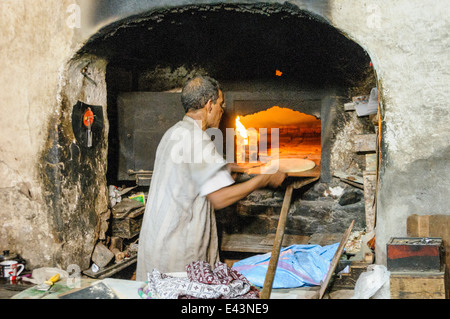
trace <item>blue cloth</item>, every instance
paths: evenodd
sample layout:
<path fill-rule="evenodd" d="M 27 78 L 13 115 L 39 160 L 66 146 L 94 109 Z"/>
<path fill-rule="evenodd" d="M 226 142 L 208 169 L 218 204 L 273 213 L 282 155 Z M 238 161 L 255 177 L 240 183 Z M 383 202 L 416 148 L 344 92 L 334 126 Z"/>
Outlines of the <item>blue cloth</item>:
<path fill-rule="evenodd" d="M 307 286 L 317 286 L 325 279 L 332 260 L 338 248 L 339 243 L 325 246 L 315 245 L 294 245 L 281 249 L 277 267 L 272 288 L 293 288 Z M 253 256 L 234 263 L 232 268 L 244 275 L 252 284 L 259 287 L 263 287 L 270 259 L 271 253 Z"/>

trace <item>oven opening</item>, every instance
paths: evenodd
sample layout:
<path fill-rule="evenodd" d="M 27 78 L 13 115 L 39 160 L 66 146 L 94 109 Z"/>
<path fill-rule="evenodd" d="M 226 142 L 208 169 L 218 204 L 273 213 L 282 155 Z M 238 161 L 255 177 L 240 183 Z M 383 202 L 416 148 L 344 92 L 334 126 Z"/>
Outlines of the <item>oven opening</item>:
<path fill-rule="evenodd" d="M 278 159 L 302 159 L 314 162 L 315 165 L 320 166 L 321 148 L 321 121 L 314 116 L 299 112 L 285 107 L 273 106 L 266 110 L 244 116 L 236 116 L 236 163 L 233 167 L 235 171 L 245 169 L 246 167 L 253 168 L 259 167 Z"/>

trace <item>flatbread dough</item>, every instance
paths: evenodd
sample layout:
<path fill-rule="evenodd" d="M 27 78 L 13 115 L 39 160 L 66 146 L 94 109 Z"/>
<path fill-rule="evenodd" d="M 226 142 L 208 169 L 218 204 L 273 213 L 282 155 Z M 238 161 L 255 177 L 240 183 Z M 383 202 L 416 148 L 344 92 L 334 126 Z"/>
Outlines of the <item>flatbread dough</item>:
<path fill-rule="evenodd" d="M 313 161 L 304 159 L 290 158 L 280 158 L 282 159 L 273 160 L 268 163 L 262 167 L 253 168 L 247 171 L 250 174 L 269 174 L 277 172 L 275 171 L 280 171 L 286 173 L 297 173 L 307 171 L 312 169 L 317 165 Z"/>
<path fill-rule="evenodd" d="M 277 160 L 278 161 L 279 171 L 286 173 L 297 173 L 307 171 L 313 169 L 316 165 L 313 161 L 304 159 L 286 158 Z"/>

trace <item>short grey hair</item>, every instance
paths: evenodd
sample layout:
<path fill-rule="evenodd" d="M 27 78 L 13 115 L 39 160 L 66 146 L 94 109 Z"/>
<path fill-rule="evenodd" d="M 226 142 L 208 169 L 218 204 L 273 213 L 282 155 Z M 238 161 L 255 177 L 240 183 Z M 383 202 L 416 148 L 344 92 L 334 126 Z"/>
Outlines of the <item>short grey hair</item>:
<path fill-rule="evenodd" d="M 219 96 L 220 84 L 216 80 L 210 77 L 206 76 L 196 76 L 188 81 L 185 85 L 182 91 L 181 100 L 186 113 L 191 110 L 195 110 L 203 108 L 209 100 L 212 100 L 215 104 Z"/>

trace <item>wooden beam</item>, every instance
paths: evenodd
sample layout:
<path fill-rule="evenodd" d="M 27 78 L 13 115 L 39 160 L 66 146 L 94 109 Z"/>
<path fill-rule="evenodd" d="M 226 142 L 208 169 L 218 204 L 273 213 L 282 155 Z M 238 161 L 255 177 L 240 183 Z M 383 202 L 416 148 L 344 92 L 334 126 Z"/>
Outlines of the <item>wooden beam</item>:
<path fill-rule="evenodd" d="M 363 134 L 359 135 L 354 136 L 354 152 L 364 153 L 365 152 L 376 152 L 377 148 L 377 135 L 375 134 Z"/>
<path fill-rule="evenodd" d="M 275 234 L 260 235 L 254 234 L 226 234 L 222 234 L 221 247 L 221 251 L 226 252 L 234 252 L 257 253 L 268 253 L 272 250 L 275 237 Z M 308 243 L 311 237 L 310 236 L 294 235 L 289 235 L 285 234 L 283 238 L 282 246 L 285 247 L 292 245 L 304 244 Z"/>
<path fill-rule="evenodd" d="M 355 105 L 355 103 L 351 102 L 349 103 L 345 103 L 344 106 L 344 110 L 347 111 L 354 111 L 356 110 Z"/>
<path fill-rule="evenodd" d="M 341 241 L 339 246 L 333 258 L 329 269 L 326 277 L 324 281 L 321 285 L 320 291 L 319 292 L 318 299 L 322 298 L 327 288 L 331 278 L 336 268 L 344 249 L 354 225 L 354 220 L 353 220 L 350 226 L 344 234 Z"/>

